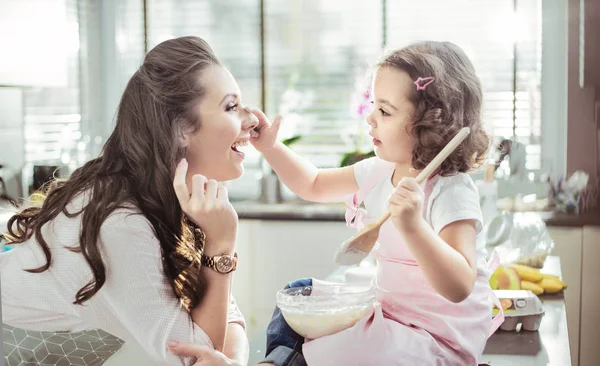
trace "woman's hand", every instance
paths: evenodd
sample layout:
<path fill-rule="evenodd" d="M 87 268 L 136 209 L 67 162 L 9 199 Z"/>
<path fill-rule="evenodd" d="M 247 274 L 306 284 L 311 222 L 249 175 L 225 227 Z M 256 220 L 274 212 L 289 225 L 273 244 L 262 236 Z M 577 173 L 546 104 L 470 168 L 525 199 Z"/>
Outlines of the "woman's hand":
<path fill-rule="evenodd" d="M 265 114 L 260 109 L 252 108 L 254 109 L 246 109 L 258 118 L 258 123 L 251 135 L 251 143 L 261 153 L 275 146 L 277 136 L 280 126 L 282 120 L 282 116 L 276 116 L 272 123 L 271 123 Z"/>
<path fill-rule="evenodd" d="M 237 232 L 238 216 L 228 199 L 227 189 L 214 180 L 209 179 L 197 173 L 191 177 L 191 195 L 186 182 L 188 164 L 186 159 L 182 159 L 176 169 L 173 183 L 176 195 L 183 211 L 187 217 L 201 227 L 206 236 L 205 252 L 208 257 L 234 251 Z"/>
<path fill-rule="evenodd" d="M 169 351 L 174 354 L 181 357 L 190 357 L 195 358 L 195 362 L 190 366 L 242 366 L 241 364 L 228 358 L 222 353 L 207 346 L 185 343 L 181 343 L 169 341 L 167 344 Z"/>
<path fill-rule="evenodd" d="M 422 210 L 423 204 L 424 194 L 421 188 L 414 178 L 402 178 L 393 193 L 390 197 L 388 203 L 388 208 L 391 214 L 391 218 L 394 225 L 400 232 L 409 232 L 419 228 L 423 222 Z"/>

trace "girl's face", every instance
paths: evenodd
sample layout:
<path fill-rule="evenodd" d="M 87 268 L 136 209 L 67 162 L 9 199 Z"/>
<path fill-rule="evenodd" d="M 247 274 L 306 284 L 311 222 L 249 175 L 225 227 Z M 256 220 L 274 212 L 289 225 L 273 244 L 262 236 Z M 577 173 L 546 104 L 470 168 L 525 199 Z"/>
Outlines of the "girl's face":
<path fill-rule="evenodd" d="M 201 80 L 206 90 L 206 94 L 199 105 L 195 107 L 200 121 L 200 128 L 194 133 L 187 136 L 187 148 L 188 174 L 201 174 L 210 179 L 214 179 L 218 181 L 226 181 L 238 178 L 244 173 L 243 165 L 244 155 L 240 147 L 248 144 L 250 139 L 250 132 L 257 124 L 257 119 L 249 112 L 245 111 L 241 101 L 241 93 L 237 83 L 229 71 L 224 66 L 212 66 L 203 72 Z"/>
<path fill-rule="evenodd" d="M 388 67 L 382 67 L 375 74 L 372 85 L 373 110 L 366 118 L 367 122 L 371 128 L 369 134 L 373 137 L 374 151 L 377 156 L 383 160 L 400 164 L 411 164 L 414 142 L 410 131 L 415 107 L 409 98 L 415 87 L 414 82 L 406 72 Z"/>

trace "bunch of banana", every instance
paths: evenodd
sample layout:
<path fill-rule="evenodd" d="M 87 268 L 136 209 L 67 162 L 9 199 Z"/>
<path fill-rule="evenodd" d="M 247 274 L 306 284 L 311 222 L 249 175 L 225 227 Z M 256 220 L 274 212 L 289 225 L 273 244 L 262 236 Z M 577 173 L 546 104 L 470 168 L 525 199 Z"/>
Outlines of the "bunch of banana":
<path fill-rule="evenodd" d="M 557 293 L 567 288 L 567 285 L 557 277 L 552 275 L 541 273 L 538 269 L 528 266 L 520 264 L 512 264 L 508 266 L 518 272 L 518 274 L 521 280 L 521 290 L 531 290 L 534 294 L 539 295 L 545 293 L 552 294 Z"/>

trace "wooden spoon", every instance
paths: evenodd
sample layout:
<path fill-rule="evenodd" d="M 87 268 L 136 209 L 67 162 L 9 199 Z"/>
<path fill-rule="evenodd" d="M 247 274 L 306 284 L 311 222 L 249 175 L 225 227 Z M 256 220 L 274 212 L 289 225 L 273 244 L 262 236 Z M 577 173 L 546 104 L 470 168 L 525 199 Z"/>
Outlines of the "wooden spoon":
<path fill-rule="evenodd" d="M 391 214 L 387 209 L 379 219 L 367 225 L 353 237 L 343 243 L 335 255 L 334 261 L 338 264 L 343 265 L 352 265 L 360 263 L 370 252 L 373 248 L 379 236 L 380 229 L 384 222 L 388 220 Z M 463 127 L 457 134 L 419 174 L 416 178 L 417 183 L 420 184 L 431 175 L 470 133 L 470 127 Z"/>

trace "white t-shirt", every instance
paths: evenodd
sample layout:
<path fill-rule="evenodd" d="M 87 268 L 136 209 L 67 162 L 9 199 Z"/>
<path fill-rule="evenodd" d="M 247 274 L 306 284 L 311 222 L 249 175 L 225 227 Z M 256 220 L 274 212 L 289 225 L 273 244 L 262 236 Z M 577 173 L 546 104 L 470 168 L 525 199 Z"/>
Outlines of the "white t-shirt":
<path fill-rule="evenodd" d="M 33 238 L 9 251 L 0 254 L 0 265 L 2 289 L 2 317 L 5 324 L 23 329 L 54 332 L 59 331 L 75 332 L 92 329 L 101 329 L 127 342 L 134 342 L 147 352 L 152 359 L 168 365 L 184 365 L 183 361 L 166 350 L 166 341 L 170 340 L 214 346 L 207 334 L 195 324 L 175 296 L 163 271 L 160 245 L 148 220 L 132 209 L 117 209 L 101 225 L 99 247 L 106 271 L 106 281 L 98 293 L 82 305 L 74 305 L 75 293 L 93 278 L 91 271 L 82 254 L 69 251 L 64 247 L 77 245 L 81 224 L 81 215 L 69 219 L 62 213 L 42 228 L 42 233 L 51 250 L 52 260 L 50 268 L 42 273 L 30 273 L 23 270 L 40 267 L 45 261 L 42 250 Z M 245 326 L 244 319 L 232 297 L 229 309 L 228 323 L 235 322 Z M 76 212 L 84 203 L 81 195 L 68 206 L 68 212 Z"/>
<path fill-rule="evenodd" d="M 436 233 L 440 232 L 444 227 L 453 222 L 470 219 L 476 221 L 476 232 L 477 268 L 482 273 L 487 274 L 485 240 L 483 232 L 483 221 L 479 201 L 478 191 L 471 177 L 463 172 L 453 176 L 432 178 L 436 181 L 427 200 L 424 204 L 425 208 L 425 220 L 429 223 Z M 395 190 L 392 182 L 393 168 L 394 164 L 374 157 L 360 161 L 354 165 L 354 173 L 358 186 L 363 187 L 368 181 L 368 177 L 380 173 L 388 168 L 388 172 L 378 182 L 365 198 L 364 203 L 369 218 L 379 217 L 387 208 L 389 196 Z M 425 182 L 420 186 L 424 188 Z"/>

